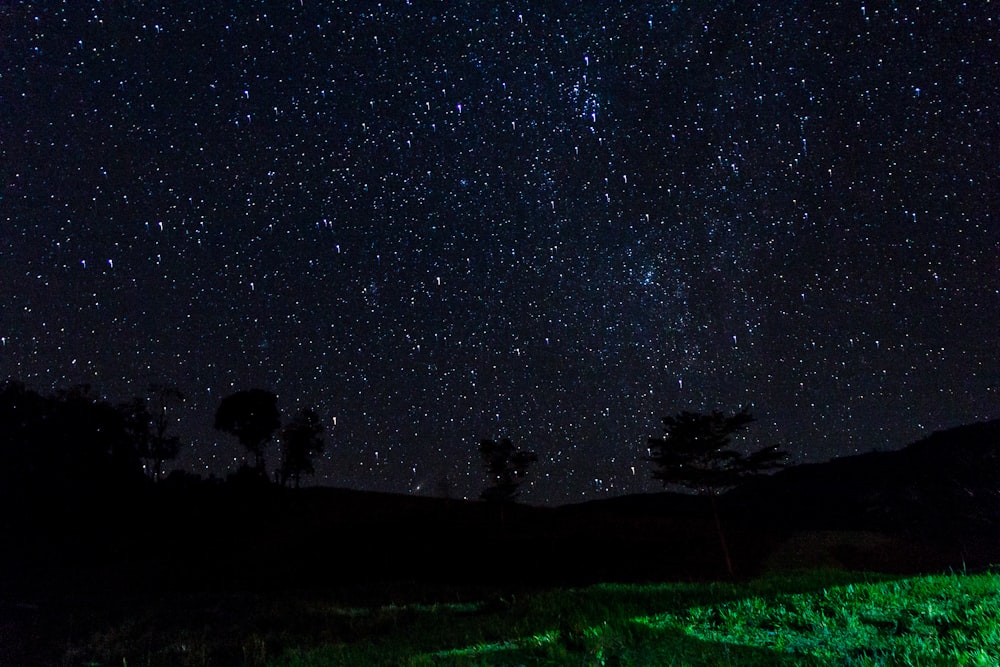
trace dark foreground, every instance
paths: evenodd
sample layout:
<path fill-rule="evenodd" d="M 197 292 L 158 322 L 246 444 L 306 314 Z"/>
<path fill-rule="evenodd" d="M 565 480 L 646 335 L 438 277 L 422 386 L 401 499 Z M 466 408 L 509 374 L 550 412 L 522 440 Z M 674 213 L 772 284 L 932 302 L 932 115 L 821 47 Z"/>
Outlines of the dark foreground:
<path fill-rule="evenodd" d="M 183 664 L 267 664 L 247 654 L 292 642 L 342 642 L 360 628 L 347 617 L 333 624 L 326 610 L 333 604 L 349 608 L 407 604 L 459 604 L 493 599 L 500 605 L 520 595 L 603 582 L 729 581 L 709 503 L 701 499 L 662 495 L 559 508 L 498 507 L 485 504 L 322 489 L 318 490 L 199 488 L 151 493 L 126 505 L 105 501 L 59 503 L 7 518 L 0 603 L 0 665 L 93 664 L 94 642 L 156 643 L 164 638 L 203 633 L 188 640 L 208 652 L 203 663 L 186 656 Z M 738 580 L 806 566 L 891 573 L 911 573 L 983 568 L 998 560 L 997 536 L 949 526 L 898 528 L 857 521 L 853 528 L 832 520 L 809 526 L 754 507 L 723 504 L 723 520 Z"/>
<path fill-rule="evenodd" d="M 163 629 L 182 621 L 224 637 L 234 625 L 272 637 L 287 616 L 273 611 L 287 605 L 306 610 L 310 603 L 365 606 L 411 603 L 457 603 L 508 598 L 526 592 L 613 582 L 742 581 L 771 572 L 816 567 L 899 574 L 983 570 L 1000 561 L 1000 426 L 995 422 L 937 435 L 903 450 L 790 469 L 725 495 L 717 503 L 736 574 L 729 576 L 709 500 L 672 494 L 627 497 L 558 508 L 523 507 L 328 489 L 289 489 L 226 484 L 150 485 L 125 496 L 62 497 L 53 493 L 4 500 L 0 528 L 0 665 L 73 664 L 71 648 L 105 627 L 121 627 L 122 618 Z M 310 614 L 298 615 L 294 632 L 310 631 Z M 320 634 L 332 627 L 327 617 L 313 629 Z M 218 659 L 197 664 L 252 664 Z"/>

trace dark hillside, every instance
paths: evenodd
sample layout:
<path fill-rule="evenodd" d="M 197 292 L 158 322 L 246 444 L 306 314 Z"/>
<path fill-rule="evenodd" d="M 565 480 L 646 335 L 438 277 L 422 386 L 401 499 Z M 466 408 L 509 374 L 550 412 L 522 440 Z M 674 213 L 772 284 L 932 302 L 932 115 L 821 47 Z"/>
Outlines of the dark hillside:
<path fill-rule="evenodd" d="M 744 515 L 765 514 L 791 528 L 832 528 L 898 531 L 909 530 L 936 537 L 984 533 L 1000 526 L 1000 419 L 960 427 L 936 433 L 899 451 L 870 453 L 840 458 L 824 463 L 797 466 L 747 484 L 727 494 L 725 501 L 731 511 Z"/>
<path fill-rule="evenodd" d="M 9 505 L 1 520 L 4 540 L 1 585 L 7 589 L 221 590 L 394 587 L 415 584 L 548 586 L 604 581 L 647 581 L 725 576 L 708 499 L 670 493 L 625 497 L 554 508 L 513 505 L 504 508 L 485 503 L 323 488 L 293 489 L 200 482 L 172 487 L 167 484 L 91 497 L 47 492 L 46 500 Z M 794 542 L 803 567 L 818 544 L 857 543 L 834 560 L 845 567 L 908 571 L 986 565 L 998 561 L 1000 526 L 1000 421 L 946 430 L 897 452 L 873 453 L 791 468 L 723 495 L 720 505 L 739 574 L 753 575 Z"/>

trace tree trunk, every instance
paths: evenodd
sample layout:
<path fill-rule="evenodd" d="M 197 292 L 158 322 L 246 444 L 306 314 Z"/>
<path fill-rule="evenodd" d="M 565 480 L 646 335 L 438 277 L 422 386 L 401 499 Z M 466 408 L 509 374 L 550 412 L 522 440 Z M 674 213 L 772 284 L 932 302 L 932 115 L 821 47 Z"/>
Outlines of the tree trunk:
<path fill-rule="evenodd" d="M 730 578 L 734 578 L 734 571 L 731 556 L 719 513 L 717 499 L 715 493 L 710 493 L 711 505 L 715 524 L 724 556 L 728 574 Z"/>

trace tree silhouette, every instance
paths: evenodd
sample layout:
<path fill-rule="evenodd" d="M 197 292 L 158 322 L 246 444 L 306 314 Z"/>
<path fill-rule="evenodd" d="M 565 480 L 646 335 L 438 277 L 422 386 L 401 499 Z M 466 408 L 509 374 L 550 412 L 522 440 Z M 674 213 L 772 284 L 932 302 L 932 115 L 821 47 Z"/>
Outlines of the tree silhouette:
<path fill-rule="evenodd" d="M 323 434 L 325 430 L 317 413 L 310 409 L 304 409 L 298 413 L 292 421 L 282 429 L 280 436 L 282 447 L 281 463 L 279 473 L 280 482 L 284 487 L 290 480 L 294 481 L 295 488 L 299 488 L 301 474 L 314 474 L 313 458 L 323 450 L 324 446 Z"/>
<path fill-rule="evenodd" d="M 648 439 L 649 455 L 647 459 L 657 467 L 651 475 L 666 485 L 678 484 L 710 497 L 713 514 L 729 574 L 733 575 L 733 568 L 716 501 L 718 495 L 751 477 L 780 466 L 786 455 L 774 445 L 747 455 L 730 448 L 731 437 L 755 421 L 746 407 L 730 417 L 718 411 L 707 414 L 684 411 L 677 415 L 663 418 L 665 433 L 664 437 L 652 437 Z"/>
<path fill-rule="evenodd" d="M 277 407 L 277 398 L 275 394 L 262 389 L 249 389 L 224 397 L 217 408 L 214 425 L 215 429 L 235 435 L 243 446 L 254 456 L 254 471 L 266 479 L 264 451 L 266 445 L 280 426 L 280 414 Z"/>
<path fill-rule="evenodd" d="M 537 455 L 533 452 L 525 450 L 516 450 L 509 438 L 503 438 L 498 441 L 490 440 L 482 440 L 479 445 L 479 451 L 491 483 L 481 492 L 481 498 L 489 502 L 510 503 L 516 498 L 521 479 L 525 476 L 530 465 L 537 461 Z"/>
<path fill-rule="evenodd" d="M 168 436 L 167 432 L 173 419 L 170 413 L 171 409 L 185 400 L 185 396 L 176 386 L 164 384 L 154 384 L 149 387 L 153 397 L 154 407 L 151 413 L 147 399 L 137 398 L 122 407 L 126 417 L 126 424 L 140 458 L 146 462 L 145 468 L 155 481 L 160 482 L 164 461 L 176 459 L 182 444 L 178 436 Z"/>

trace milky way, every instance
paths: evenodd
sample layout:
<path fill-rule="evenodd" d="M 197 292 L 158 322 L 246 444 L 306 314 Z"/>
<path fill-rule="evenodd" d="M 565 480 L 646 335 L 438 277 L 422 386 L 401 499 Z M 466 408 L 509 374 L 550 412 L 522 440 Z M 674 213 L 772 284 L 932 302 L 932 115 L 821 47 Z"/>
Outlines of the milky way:
<path fill-rule="evenodd" d="M 175 382 L 190 397 L 175 427 L 188 443 L 180 462 L 194 472 L 224 474 L 244 459 L 232 437 L 211 430 L 212 413 L 223 395 L 255 386 L 274 390 L 286 415 L 313 406 L 325 417 L 329 447 L 315 482 L 357 488 L 476 497 L 483 479 L 475 444 L 504 434 L 540 455 L 524 500 L 545 503 L 654 490 L 644 444 L 667 413 L 751 406 L 757 419 L 746 444 L 779 444 L 799 462 L 903 445 L 935 429 L 1000 415 L 1000 48 L 996 7 L 989 2 L 505 2 L 218 2 L 74 2 L 6 3 L 0 10 L 0 373 L 45 391 L 85 382 L 116 403 L 144 393 L 150 382 Z"/>

